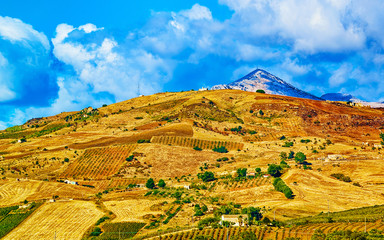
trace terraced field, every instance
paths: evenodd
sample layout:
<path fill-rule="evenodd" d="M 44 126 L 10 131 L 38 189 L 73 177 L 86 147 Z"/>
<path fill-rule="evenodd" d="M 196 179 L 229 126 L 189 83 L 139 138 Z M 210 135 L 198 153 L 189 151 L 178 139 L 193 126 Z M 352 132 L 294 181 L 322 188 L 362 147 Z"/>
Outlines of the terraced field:
<path fill-rule="evenodd" d="M 124 145 L 113 147 L 100 148 L 90 149 L 86 150 L 82 156 L 69 165 L 65 172 L 63 173 L 62 178 L 72 178 L 77 179 L 81 178 L 100 179 L 105 179 L 110 176 L 116 173 L 124 164 L 131 153 L 136 147 L 136 144 L 132 144 L 128 145 Z"/>

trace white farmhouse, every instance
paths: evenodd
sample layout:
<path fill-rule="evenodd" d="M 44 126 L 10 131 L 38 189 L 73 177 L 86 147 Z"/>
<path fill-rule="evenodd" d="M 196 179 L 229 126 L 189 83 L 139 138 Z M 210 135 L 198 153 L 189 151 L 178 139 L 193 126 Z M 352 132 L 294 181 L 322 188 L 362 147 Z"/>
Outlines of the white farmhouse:
<path fill-rule="evenodd" d="M 233 226 L 245 226 L 245 225 L 248 220 L 248 216 L 245 214 L 241 214 L 243 215 L 222 215 L 220 224 L 223 224 L 224 220 L 225 221 L 233 223 Z"/>

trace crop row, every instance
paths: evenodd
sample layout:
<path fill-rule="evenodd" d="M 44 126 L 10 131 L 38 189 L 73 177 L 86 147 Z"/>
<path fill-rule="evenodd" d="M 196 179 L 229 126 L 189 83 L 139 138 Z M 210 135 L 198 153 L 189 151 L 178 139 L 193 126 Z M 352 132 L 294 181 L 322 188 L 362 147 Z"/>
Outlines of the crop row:
<path fill-rule="evenodd" d="M 174 240 L 193 239 L 198 236 L 208 236 L 215 240 L 222 240 L 231 239 L 231 237 L 246 231 L 254 232 L 258 240 L 267 239 L 282 240 L 288 238 L 298 238 L 304 240 L 310 240 L 312 236 L 317 229 L 322 230 L 325 234 L 339 230 L 347 230 L 364 232 L 366 230 L 367 232 L 373 229 L 384 231 L 384 223 L 380 221 L 376 222 L 366 223 L 365 222 L 349 223 L 345 222 L 341 223 L 333 223 L 311 224 L 287 228 L 258 227 L 254 226 L 248 227 L 243 227 L 217 228 L 218 229 L 207 228 L 202 230 L 194 229 L 193 230 L 176 232 L 169 234 L 158 236 L 154 239 L 159 240 Z"/>
<path fill-rule="evenodd" d="M 131 178 L 127 179 L 113 179 L 109 185 L 108 184 L 108 188 L 123 187 L 128 187 L 130 185 L 134 184 L 138 184 L 145 183 L 146 181 L 145 179 L 135 178 Z"/>
<path fill-rule="evenodd" d="M 226 141 L 217 141 L 205 140 L 194 138 L 187 137 L 173 136 L 154 136 L 151 140 L 152 143 L 155 143 L 167 145 L 173 145 L 185 147 L 198 147 L 202 149 L 211 149 L 223 146 L 227 148 L 229 150 L 234 150 L 243 149 L 243 143 L 232 142 Z"/>
<path fill-rule="evenodd" d="M 104 179 L 113 175 L 123 166 L 126 161 L 126 159 L 130 154 L 136 147 L 136 144 L 129 145 L 125 145 L 109 147 L 91 149 L 87 149 L 82 156 L 81 156 L 71 164 L 68 167 L 61 177 L 68 178 L 79 179 L 83 178 L 98 179 Z"/>

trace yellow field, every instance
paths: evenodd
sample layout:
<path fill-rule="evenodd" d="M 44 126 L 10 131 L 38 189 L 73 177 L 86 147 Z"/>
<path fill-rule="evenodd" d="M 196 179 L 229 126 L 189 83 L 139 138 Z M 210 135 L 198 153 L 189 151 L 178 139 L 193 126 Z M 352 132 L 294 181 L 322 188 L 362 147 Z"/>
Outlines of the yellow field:
<path fill-rule="evenodd" d="M 46 182 L 29 180 L 25 181 L 8 180 L 6 181 L 0 181 L 0 206 L 4 206 L 11 205 L 24 201 L 26 199 L 30 201 L 32 200 L 47 199 L 52 198 L 55 194 L 61 198 L 81 198 L 93 193 L 96 191 L 89 188 L 61 183 L 55 182 Z"/>
<path fill-rule="evenodd" d="M 100 218 L 103 216 L 103 212 L 97 209 L 95 204 L 91 202 L 77 201 L 70 201 L 66 202 L 47 203 L 42 206 L 31 216 L 27 219 L 19 226 L 8 234 L 4 239 L 7 240 L 23 239 L 34 240 L 48 239 L 67 240 L 75 240 L 80 239 L 86 230 L 91 226 Z"/>
<path fill-rule="evenodd" d="M 158 208 L 153 208 L 154 205 L 159 204 L 165 201 L 169 202 L 173 200 L 166 199 L 154 200 L 141 199 L 139 200 L 112 201 L 103 202 L 109 211 L 110 210 L 117 215 L 113 222 L 144 222 L 143 216 L 150 214 L 155 215 L 160 214 L 164 214 L 164 212 Z"/>

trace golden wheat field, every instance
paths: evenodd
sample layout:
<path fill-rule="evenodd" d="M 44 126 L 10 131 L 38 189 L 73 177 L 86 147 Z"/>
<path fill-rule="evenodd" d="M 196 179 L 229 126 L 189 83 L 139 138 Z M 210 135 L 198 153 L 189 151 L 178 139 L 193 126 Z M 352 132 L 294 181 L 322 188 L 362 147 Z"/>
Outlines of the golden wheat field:
<path fill-rule="evenodd" d="M 46 203 L 42 206 L 31 216 L 27 219 L 19 226 L 7 235 L 4 239 L 8 240 L 23 239 L 37 240 L 46 239 L 69 240 L 74 240 L 81 239 L 85 231 L 101 217 L 103 216 L 103 212 L 97 209 L 95 204 L 93 202 L 81 201 L 60 201 L 53 203 Z"/>

